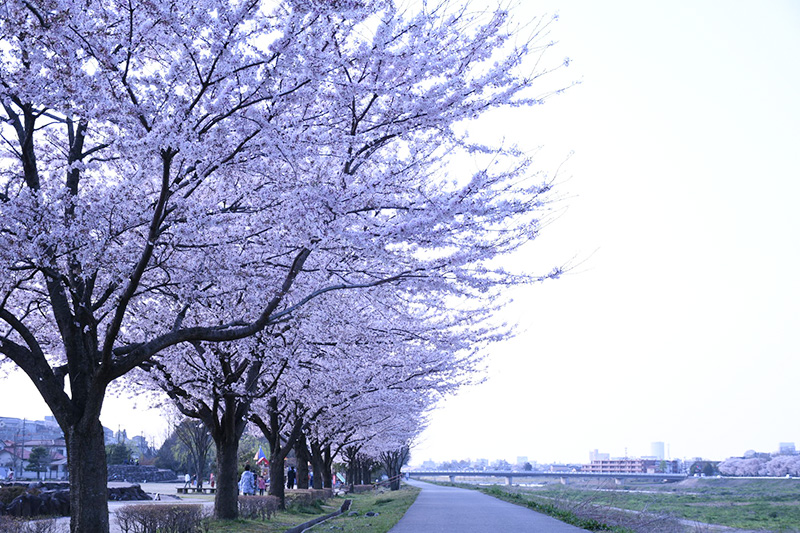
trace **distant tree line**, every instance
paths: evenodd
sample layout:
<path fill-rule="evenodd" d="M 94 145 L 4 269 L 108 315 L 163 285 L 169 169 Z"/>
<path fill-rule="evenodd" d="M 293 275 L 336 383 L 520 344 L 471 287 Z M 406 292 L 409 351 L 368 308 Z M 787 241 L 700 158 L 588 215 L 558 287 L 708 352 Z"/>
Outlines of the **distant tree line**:
<path fill-rule="evenodd" d="M 800 455 L 780 455 L 769 458 L 758 456 L 743 458 L 735 457 L 729 458 L 718 464 L 719 471 L 722 475 L 731 476 L 771 476 L 775 477 L 796 476 L 800 476 Z"/>

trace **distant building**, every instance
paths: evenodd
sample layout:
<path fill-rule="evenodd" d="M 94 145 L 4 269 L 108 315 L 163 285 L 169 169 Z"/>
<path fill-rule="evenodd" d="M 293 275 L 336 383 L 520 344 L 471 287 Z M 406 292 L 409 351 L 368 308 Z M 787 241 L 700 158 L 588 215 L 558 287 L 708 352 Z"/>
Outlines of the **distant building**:
<path fill-rule="evenodd" d="M 63 479 L 67 477 L 67 469 L 66 446 L 65 440 L 61 438 L 48 440 L 30 439 L 24 442 L 18 441 L 0 441 L 0 469 L 7 474 L 9 469 L 14 469 L 16 479 L 38 477 L 46 479 Z M 27 470 L 29 463 L 29 459 L 32 449 L 42 447 L 48 450 L 50 462 L 47 466 L 47 470 L 38 474 Z"/>
<path fill-rule="evenodd" d="M 564 464 L 557 464 L 556 463 L 548 465 L 548 470 L 551 472 L 576 472 L 576 469 L 574 465 Z"/>
<path fill-rule="evenodd" d="M 0 417 L 0 441 L 21 441 L 27 439 L 50 440 L 63 438 L 63 433 L 60 427 L 52 416 L 47 416 L 45 420 L 37 421 L 6 417 Z"/>
<path fill-rule="evenodd" d="M 616 458 L 605 460 L 597 460 L 581 467 L 581 472 L 609 474 L 622 473 L 678 473 L 680 468 L 679 462 L 654 459 L 636 458 Z"/>
<path fill-rule="evenodd" d="M 658 460 L 664 460 L 666 456 L 665 455 L 665 446 L 664 442 L 651 442 L 651 456 Z"/>
<path fill-rule="evenodd" d="M 0 474 L 7 475 L 8 469 L 14 469 L 16 479 L 25 477 L 36 478 L 36 473 L 25 470 L 30 452 L 34 447 L 41 446 L 49 450 L 51 454 L 51 461 L 48 471 L 40 473 L 40 477 L 60 479 L 66 477 L 68 473 L 65 441 L 63 432 L 53 416 L 47 416 L 42 420 L 38 421 L 8 417 L 0 417 Z M 117 435 L 111 430 L 104 427 L 105 445 L 116 444 L 120 437 L 125 438 L 124 443 L 131 443 L 134 449 L 147 450 L 147 443 L 145 437 L 135 437 L 129 440 L 124 429 Z"/>
<path fill-rule="evenodd" d="M 645 473 L 644 460 L 640 459 L 622 458 L 614 458 L 616 459 L 594 460 L 590 464 L 581 466 L 581 472 L 596 473 Z"/>
<path fill-rule="evenodd" d="M 597 449 L 590 451 L 590 462 L 601 461 L 606 460 L 606 461 L 610 459 L 610 454 L 606 453 L 600 453 Z"/>
<path fill-rule="evenodd" d="M 780 442 L 779 445 L 779 455 L 796 455 L 796 450 L 794 442 Z"/>

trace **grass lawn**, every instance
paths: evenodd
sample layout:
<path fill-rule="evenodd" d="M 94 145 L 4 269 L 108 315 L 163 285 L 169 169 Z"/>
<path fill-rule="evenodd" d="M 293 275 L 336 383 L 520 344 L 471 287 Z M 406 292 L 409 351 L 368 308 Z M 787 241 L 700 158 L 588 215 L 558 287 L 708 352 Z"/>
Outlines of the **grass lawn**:
<path fill-rule="evenodd" d="M 347 498 L 353 501 L 349 512 L 315 527 L 314 530 L 322 531 L 332 525 L 343 528 L 338 531 L 366 533 L 384 533 L 393 527 L 417 497 L 419 489 L 405 485 L 398 491 L 375 492 L 335 497 L 322 505 L 307 507 L 301 507 L 278 513 L 268 521 L 254 520 L 213 521 L 208 533 L 278 533 L 322 515 L 326 515 L 339 509 Z M 377 512 L 377 516 L 367 517 L 367 512 Z M 358 512 L 357 516 L 348 516 L 353 512 Z"/>
<path fill-rule="evenodd" d="M 601 507 L 626 510 L 737 528 L 778 532 L 800 532 L 800 480 L 762 479 L 701 478 L 666 484 L 628 483 L 622 486 L 608 485 L 594 486 L 574 484 L 565 486 L 554 484 L 548 484 L 541 487 L 493 487 L 490 492 L 509 492 L 519 503 L 532 502 L 555 505 L 559 508 L 573 510 Z"/>
<path fill-rule="evenodd" d="M 338 531 L 366 533 L 384 533 L 390 530 L 402 517 L 410 506 L 416 499 L 421 490 L 404 484 L 400 490 L 391 492 L 364 494 L 359 498 L 354 500 L 350 511 L 324 524 L 333 525 L 343 528 Z M 369 512 L 375 512 L 377 516 L 365 516 Z M 314 529 L 322 531 L 323 526 L 321 525 Z M 354 512 L 358 512 L 358 516 L 350 516 Z"/>

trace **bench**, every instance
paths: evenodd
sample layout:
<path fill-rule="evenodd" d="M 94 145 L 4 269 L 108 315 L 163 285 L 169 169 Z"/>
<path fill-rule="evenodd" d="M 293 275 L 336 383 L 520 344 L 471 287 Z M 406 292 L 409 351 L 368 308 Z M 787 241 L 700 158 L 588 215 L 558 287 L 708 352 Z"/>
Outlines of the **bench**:
<path fill-rule="evenodd" d="M 203 493 L 201 494 L 215 494 L 215 488 L 205 487 L 200 488 L 194 487 L 177 487 L 177 494 Z"/>

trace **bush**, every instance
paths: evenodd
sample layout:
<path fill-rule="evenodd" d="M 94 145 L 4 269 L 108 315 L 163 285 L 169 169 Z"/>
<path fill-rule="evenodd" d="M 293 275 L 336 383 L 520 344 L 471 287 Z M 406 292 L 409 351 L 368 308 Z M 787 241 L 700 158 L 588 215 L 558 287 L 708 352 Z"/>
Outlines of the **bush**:
<path fill-rule="evenodd" d="M 313 505 L 319 498 L 310 490 L 299 490 L 286 494 L 287 506 L 304 506 Z"/>
<path fill-rule="evenodd" d="M 11 485 L 7 486 L 0 486 L 0 504 L 5 506 L 11 503 L 15 499 L 26 491 L 26 487 L 19 485 Z"/>
<path fill-rule="evenodd" d="M 273 514 L 279 509 L 280 499 L 274 496 L 240 496 L 238 501 L 239 503 L 239 517 L 246 519 L 256 519 L 265 520 L 270 519 Z"/>
<path fill-rule="evenodd" d="M 60 528 L 55 519 L 49 519 L 32 521 L 28 519 L 23 519 L 5 516 L 0 516 L 0 530 L 4 533 L 60 533 L 67 530 L 64 528 Z"/>
<path fill-rule="evenodd" d="M 122 507 L 116 511 L 116 520 L 122 533 L 207 533 L 210 518 L 204 511 L 201 505 L 180 505 L 146 504 L 144 505 L 133 505 Z"/>

